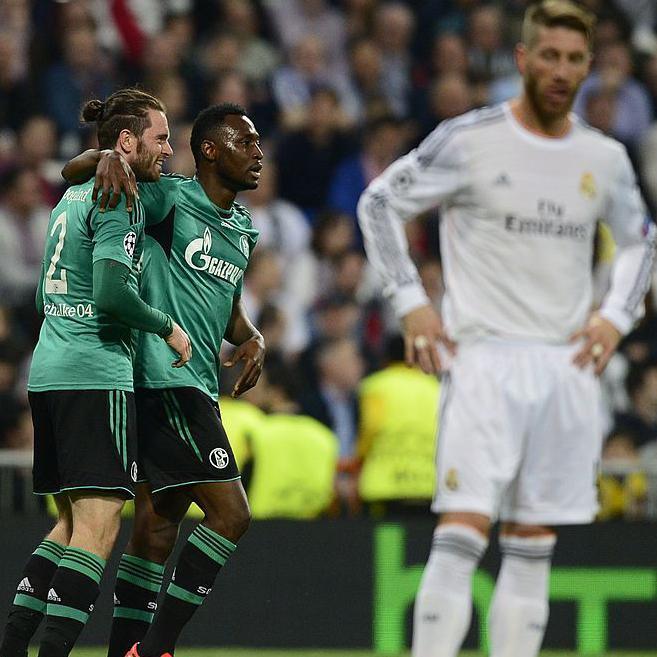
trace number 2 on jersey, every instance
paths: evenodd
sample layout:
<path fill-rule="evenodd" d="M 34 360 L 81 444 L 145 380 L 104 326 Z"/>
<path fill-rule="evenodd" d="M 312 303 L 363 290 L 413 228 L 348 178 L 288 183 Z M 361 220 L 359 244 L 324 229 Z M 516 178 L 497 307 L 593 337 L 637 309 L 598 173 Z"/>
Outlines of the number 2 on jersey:
<path fill-rule="evenodd" d="M 60 259 L 66 233 L 67 221 L 66 213 L 64 212 L 59 215 L 54 223 L 50 232 L 50 237 L 53 237 L 58 228 L 61 228 L 58 240 L 45 277 L 45 294 L 67 294 L 67 286 L 66 269 L 60 268 L 60 278 L 54 277 L 57 265 Z"/>

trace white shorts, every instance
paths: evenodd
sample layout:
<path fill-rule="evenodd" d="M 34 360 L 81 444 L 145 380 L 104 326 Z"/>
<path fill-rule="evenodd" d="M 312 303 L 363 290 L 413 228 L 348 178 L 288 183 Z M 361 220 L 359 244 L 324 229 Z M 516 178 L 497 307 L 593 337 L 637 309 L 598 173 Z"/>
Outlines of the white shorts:
<path fill-rule="evenodd" d="M 467 345 L 461 345 L 443 382 L 437 452 L 437 485 L 432 510 L 436 512 L 456 511 L 481 513 L 491 518 L 528 524 L 574 524 L 591 522 L 598 510 L 596 484 L 602 439 L 599 411 L 599 383 L 591 368 L 582 370 L 571 364 L 576 346 L 517 343 L 492 339 Z"/>

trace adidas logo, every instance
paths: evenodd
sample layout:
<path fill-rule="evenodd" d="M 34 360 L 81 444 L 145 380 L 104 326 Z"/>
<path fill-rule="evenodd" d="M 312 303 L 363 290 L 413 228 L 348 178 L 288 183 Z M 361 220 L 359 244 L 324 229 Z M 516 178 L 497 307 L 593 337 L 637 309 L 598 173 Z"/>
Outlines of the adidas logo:
<path fill-rule="evenodd" d="M 53 588 L 52 588 L 48 591 L 47 600 L 47 601 L 52 602 L 61 602 L 61 599 Z"/>
<path fill-rule="evenodd" d="M 511 186 L 511 181 L 508 175 L 505 172 L 501 172 L 495 179 L 493 183 L 496 186 Z"/>
<path fill-rule="evenodd" d="M 34 589 L 31 584 L 28 578 L 26 577 L 22 579 L 17 588 L 18 591 L 24 591 L 30 593 L 34 593 Z"/>
<path fill-rule="evenodd" d="M 113 595 L 113 602 L 115 606 L 120 606 L 120 601 L 117 596 L 115 592 Z"/>

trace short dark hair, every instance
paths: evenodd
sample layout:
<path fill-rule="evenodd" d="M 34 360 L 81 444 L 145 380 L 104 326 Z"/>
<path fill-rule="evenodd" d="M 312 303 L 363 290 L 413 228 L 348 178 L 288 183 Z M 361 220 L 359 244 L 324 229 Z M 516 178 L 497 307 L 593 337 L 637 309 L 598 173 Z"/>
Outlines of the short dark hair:
<path fill-rule="evenodd" d="M 246 116 L 247 112 L 243 107 L 237 104 L 228 102 L 217 105 L 211 106 L 201 111 L 196 118 L 193 125 L 190 140 L 190 146 L 197 167 L 202 158 L 201 149 L 201 145 L 204 140 L 216 140 L 217 128 L 223 124 L 226 116 L 231 115 Z"/>
<path fill-rule="evenodd" d="M 81 116 L 82 122 L 97 122 L 97 136 L 100 148 L 113 148 L 122 130 L 127 129 L 139 138 L 151 124 L 148 114 L 149 109 L 166 112 L 164 104 L 154 96 L 136 88 L 126 88 L 118 91 L 109 96 L 105 101 L 94 99 L 87 102 L 82 109 Z"/>

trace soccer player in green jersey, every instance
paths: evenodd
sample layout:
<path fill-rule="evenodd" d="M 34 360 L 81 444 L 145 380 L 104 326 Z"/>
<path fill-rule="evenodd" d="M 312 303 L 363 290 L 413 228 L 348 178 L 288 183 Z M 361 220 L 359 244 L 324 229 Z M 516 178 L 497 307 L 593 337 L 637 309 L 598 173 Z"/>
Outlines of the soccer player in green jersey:
<path fill-rule="evenodd" d="M 191 356 L 189 338 L 169 315 L 140 300 L 134 273 L 143 248 L 144 207 L 137 201 L 129 213 L 124 201 L 105 213 L 92 201 L 93 181 L 69 188 L 51 214 L 36 305 L 45 317 L 33 356 L 28 386 L 35 436 L 33 477 L 35 494 L 54 494 L 59 516 L 56 526 L 36 549 L 25 568 L 12 606 L 0 652 L 3 657 L 26 657 L 29 640 L 45 613 L 46 625 L 39 653 L 40 657 L 64 657 L 68 655 L 93 608 L 105 564 L 118 534 L 121 510 L 127 497 L 132 497 L 137 476 L 131 328 L 146 332 L 161 344 L 171 360 L 171 347 L 179 356 L 176 365 L 183 365 Z M 172 153 L 164 107 L 156 98 L 137 90 L 123 90 L 104 101 L 90 100 L 83 109 L 83 120 L 96 122 L 99 145 L 120 152 L 139 180 L 158 180 L 163 160 Z"/>
<path fill-rule="evenodd" d="M 235 460 L 217 408 L 219 367 L 218 356 L 223 338 L 238 346 L 229 366 L 243 359 L 245 365 L 233 392 L 235 397 L 255 385 L 263 364 L 265 342 L 247 317 L 240 299 L 243 274 L 258 237 L 246 208 L 235 202 L 237 192 L 257 187 L 263 157 L 257 131 L 243 108 L 229 103 L 204 109 L 194 123 L 190 144 L 197 166 L 197 174 L 194 179 L 164 174 L 158 182 L 139 184 L 139 198 L 146 210 L 146 242 L 141 281 L 142 299 L 168 312 L 175 312 L 194 343 L 194 356 L 184 371 L 166 367 L 166 354 L 152 335 L 140 335 L 135 366 L 140 474 L 147 482 L 137 486 L 135 521 L 132 537 L 120 564 L 115 591 L 115 607 L 109 656 L 123 657 L 129 649 L 133 657 L 154 657 L 173 652 L 179 633 L 209 593 L 218 572 L 249 525 L 250 512 Z M 193 500 L 206 515 L 187 540 L 175 565 L 175 574 L 155 615 L 156 601 L 162 582 L 163 565 L 174 547 L 180 522 Z M 84 153 L 63 170 L 70 180 L 92 172 L 100 158 L 99 171 L 107 172 L 112 162 L 121 174 L 116 158 L 101 158 L 97 152 Z"/>

